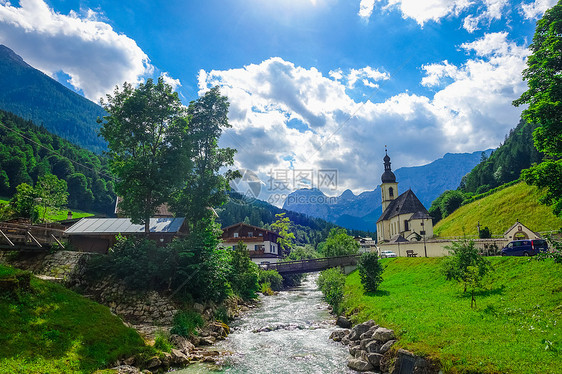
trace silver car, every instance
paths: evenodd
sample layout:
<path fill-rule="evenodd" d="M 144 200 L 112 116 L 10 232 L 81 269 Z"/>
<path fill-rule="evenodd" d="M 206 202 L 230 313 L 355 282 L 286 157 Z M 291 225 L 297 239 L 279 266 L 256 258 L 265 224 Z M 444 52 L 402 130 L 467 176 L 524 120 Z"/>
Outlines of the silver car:
<path fill-rule="evenodd" d="M 388 250 L 382 250 L 380 256 L 382 258 L 396 258 L 397 256 L 397 254 L 392 251 Z"/>

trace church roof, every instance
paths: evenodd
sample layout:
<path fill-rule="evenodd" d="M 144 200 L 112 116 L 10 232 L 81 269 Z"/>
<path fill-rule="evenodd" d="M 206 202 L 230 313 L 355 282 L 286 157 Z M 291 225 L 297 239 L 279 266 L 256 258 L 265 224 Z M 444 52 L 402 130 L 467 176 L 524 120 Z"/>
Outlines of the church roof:
<path fill-rule="evenodd" d="M 414 217 L 413 215 L 412 218 L 430 218 L 429 214 L 427 210 L 419 200 L 410 188 L 395 199 L 396 200 L 391 201 L 386 210 L 385 210 L 377 221 L 378 222 L 391 219 L 393 217 L 400 215 L 414 213 Z"/>

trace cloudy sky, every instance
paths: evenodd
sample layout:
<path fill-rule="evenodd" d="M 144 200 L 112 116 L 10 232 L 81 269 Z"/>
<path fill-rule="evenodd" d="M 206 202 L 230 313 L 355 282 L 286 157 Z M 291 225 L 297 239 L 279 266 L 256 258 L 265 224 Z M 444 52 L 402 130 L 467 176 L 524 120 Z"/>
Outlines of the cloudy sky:
<path fill-rule="evenodd" d="M 355 193 L 375 188 L 380 182 L 384 149 L 387 144 L 394 167 L 422 165 L 451 152 L 472 152 L 498 146 L 507 132 L 517 124 L 521 110 L 510 105 L 526 88 L 520 77 L 537 20 L 556 0 L 222 0 L 113 1 L 109 0 L 0 0 L 0 43 L 11 48 L 33 66 L 96 102 L 117 85 L 163 75 L 177 90 L 185 103 L 195 99 L 210 87 L 218 84 L 229 98 L 231 130 L 224 134 L 220 144 L 237 148 L 237 167 L 253 171 L 265 182 L 264 189 L 271 189 L 266 180 L 272 174 L 283 180 L 285 170 L 307 171 L 315 187 L 324 170 L 337 170 L 337 192 L 350 187 Z"/>

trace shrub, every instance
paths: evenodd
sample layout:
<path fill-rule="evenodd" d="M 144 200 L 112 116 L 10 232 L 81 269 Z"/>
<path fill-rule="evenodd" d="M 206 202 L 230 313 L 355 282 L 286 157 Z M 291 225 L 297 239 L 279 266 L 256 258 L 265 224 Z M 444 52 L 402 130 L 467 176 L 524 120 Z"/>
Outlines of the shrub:
<path fill-rule="evenodd" d="M 268 283 L 270 287 L 273 291 L 279 291 L 283 289 L 283 277 L 275 270 L 259 270 L 259 279 L 258 281 L 260 285 L 266 283 Z"/>
<path fill-rule="evenodd" d="M 236 246 L 235 250 L 232 251 L 230 263 L 231 267 L 230 283 L 234 292 L 245 300 L 256 298 L 259 289 L 258 280 L 258 266 L 250 260 L 249 253 L 245 244 L 241 240 Z"/>
<path fill-rule="evenodd" d="M 111 249 L 107 256 L 97 256 L 87 263 L 86 276 L 93 278 L 106 275 L 111 275 L 118 279 L 122 280 L 128 288 L 135 290 L 160 290 L 168 288 L 169 284 L 175 273 L 177 266 L 177 260 L 176 253 L 168 247 L 162 247 L 157 245 L 154 241 L 144 238 L 122 237 L 118 237 L 117 243 Z"/>
<path fill-rule="evenodd" d="M 261 283 L 260 286 L 260 291 L 263 295 L 270 296 L 274 295 L 274 291 L 272 289 L 270 285 L 271 284 L 267 282 L 265 283 Z"/>
<path fill-rule="evenodd" d="M 484 228 L 480 229 L 479 234 L 479 238 L 483 239 L 490 238 L 492 237 L 492 233 L 488 227 L 486 225 Z"/>
<path fill-rule="evenodd" d="M 168 335 L 162 331 L 157 331 L 155 335 L 154 349 L 155 348 L 164 352 L 170 352 L 172 348 L 174 348 L 172 344 L 169 341 Z"/>
<path fill-rule="evenodd" d="M 358 268 L 362 285 L 366 292 L 376 292 L 380 284 L 383 280 L 382 276 L 383 268 L 379 260 L 378 256 L 376 252 L 368 252 L 362 254 L 358 262 Z"/>
<path fill-rule="evenodd" d="M 463 284 L 465 293 L 469 287 L 471 291 L 471 308 L 475 303 L 475 289 L 482 287 L 482 280 L 492 269 L 490 262 L 479 253 L 472 240 L 460 240 L 462 241 L 453 242 L 451 246 L 447 248 L 451 254 L 443 260 L 443 272 L 447 280 L 455 280 Z"/>
<path fill-rule="evenodd" d="M 344 293 L 343 291 L 345 283 L 345 276 L 339 268 L 330 268 L 332 269 L 325 270 L 321 272 L 317 283 L 319 288 L 322 292 L 327 303 L 332 306 L 333 312 L 339 316 L 342 312 L 342 305 Z"/>
<path fill-rule="evenodd" d="M 227 308 L 225 306 L 221 306 L 216 309 L 214 316 L 216 320 L 226 324 L 230 321 Z"/>
<path fill-rule="evenodd" d="M 191 309 L 186 311 L 181 311 L 177 312 L 173 319 L 173 326 L 169 333 L 176 334 L 184 337 L 188 337 L 192 334 L 196 335 L 196 328 L 204 326 L 204 321 L 201 315 Z"/>

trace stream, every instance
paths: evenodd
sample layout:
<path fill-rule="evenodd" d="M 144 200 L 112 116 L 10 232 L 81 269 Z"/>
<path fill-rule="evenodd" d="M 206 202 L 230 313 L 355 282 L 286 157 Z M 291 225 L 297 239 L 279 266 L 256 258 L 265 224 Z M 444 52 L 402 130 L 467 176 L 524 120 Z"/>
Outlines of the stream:
<path fill-rule="evenodd" d="M 329 339 L 330 333 L 336 329 L 326 303 L 322 299 L 322 294 L 316 287 L 317 274 L 310 274 L 303 281 L 301 286 L 287 291 L 282 291 L 273 296 L 262 297 L 260 305 L 232 323 L 231 332 L 227 339 L 214 345 L 212 349 L 232 353 L 225 355 L 221 365 L 195 364 L 173 373 L 179 374 L 198 373 L 273 373 L 277 374 L 312 373 L 356 373 L 347 368 L 348 348 Z"/>

